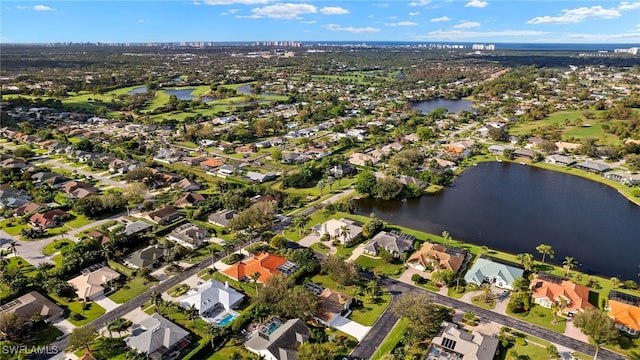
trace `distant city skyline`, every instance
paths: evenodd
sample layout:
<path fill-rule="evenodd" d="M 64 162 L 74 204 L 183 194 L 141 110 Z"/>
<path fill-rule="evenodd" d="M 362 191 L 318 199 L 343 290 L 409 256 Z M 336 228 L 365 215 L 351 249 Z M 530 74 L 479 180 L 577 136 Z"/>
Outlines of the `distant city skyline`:
<path fill-rule="evenodd" d="M 546 1 L 492 0 L 336 1 L 213 0 L 179 1 L 18 1 L 6 0 L 1 3 L 0 28 L 0 43 L 97 42 L 118 43 L 177 42 L 190 41 L 217 42 L 276 41 L 386 41 L 492 43 L 640 43 L 640 1 Z"/>

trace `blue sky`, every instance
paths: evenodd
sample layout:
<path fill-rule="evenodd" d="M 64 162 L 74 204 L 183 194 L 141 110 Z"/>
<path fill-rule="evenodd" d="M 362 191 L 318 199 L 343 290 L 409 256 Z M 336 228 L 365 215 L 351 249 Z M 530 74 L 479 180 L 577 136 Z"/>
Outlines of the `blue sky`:
<path fill-rule="evenodd" d="M 0 5 L 0 41 L 6 43 L 91 42 L 248 41 L 285 40 L 308 41 L 369 41 L 470 42 L 595 43 L 640 43 L 640 1 L 599 1 L 444 0 L 372 1 L 357 0 L 327 1 L 230 0 L 100 1 L 83 0 L 79 1 L 3 0 Z"/>

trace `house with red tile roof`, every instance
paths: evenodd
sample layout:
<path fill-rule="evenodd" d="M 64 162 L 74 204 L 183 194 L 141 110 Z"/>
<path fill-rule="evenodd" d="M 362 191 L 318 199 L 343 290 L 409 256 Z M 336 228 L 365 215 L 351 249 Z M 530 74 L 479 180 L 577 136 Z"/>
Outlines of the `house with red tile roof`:
<path fill-rule="evenodd" d="M 61 216 L 68 214 L 64 211 L 59 209 L 55 209 L 42 213 L 38 213 L 34 214 L 30 217 L 29 221 L 32 226 L 43 228 L 45 229 L 55 227 L 58 225 L 58 221 Z"/>
<path fill-rule="evenodd" d="M 537 274 L 531 282 L 532 286 L 532 296 L 535 303 L 547 308 L 551 308 L 553 304 L 563 301 L 567 301 L 567 307 L 563 310 L 571 315 L 588 309 L 594 308 L 594 306 L 588 302 L 589 296 L 589 289 L 585 286 L 553 276 L 546 274 Z"/>
<path fill-rule="evenodd" d="M 640 298 L 613 290 L 609 293 L 609 301 L 608 305 L 609 315 L 615 322 L 615 326 L 622 331 L 634 336 L 640 335 Z"/>
<path fill-rule="evenodd" d="M 299 267 L 285 258 L 280 256 L 269 253 L 260 253 L 249 259 L 240 261 L 222 272 L 225 274 L 235 280 L 244 280 L 249 279 L 255 272 L 260 273 L 260 276 L 257 282 L 264 283 L 275 275 L 282 275 L 287 276 L 296 271 Z"/>

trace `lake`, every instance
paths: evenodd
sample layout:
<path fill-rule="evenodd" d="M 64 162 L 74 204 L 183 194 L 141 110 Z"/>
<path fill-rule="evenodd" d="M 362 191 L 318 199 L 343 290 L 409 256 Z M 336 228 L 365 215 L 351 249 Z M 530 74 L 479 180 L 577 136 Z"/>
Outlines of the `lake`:
<path fill-rule="evenodd" d="M 438 99 L 432 99 L 434 100 L 419 101 L 411 104 L 411 110 L 421 110 L 424 115 L 436 109 L 441 108 L 446 108 L 449 112 L 458 113 L 465 111 L 475 111 L 472 107 L 473 102 L 469 100 L 460 100 Z"/>
<path fill-rule="evenodd" d="M 253 93 L 252 90 L 252 85 L 248 84 L 249 85 L 244 85 L 237 88 L 237 92 L 244 95 L 250 95 Z M 260 95 L 267 96 L 277 96 L 280 94 L 268 92 L 261 92 Z"/>
<path fill-rule="evenodd" d="M 189 89 L 183 89 L 165 90 L 165 93 L 170 96 L 174 95 L 180 100 L 191 100 L 195 98 L 192 94 L 192 92 L 196 90 L 193 88 Z"/>
<path fill-rule="evenodd" d="M 148 90 L 146 86 L 143 86 L 135 88 L 128 93 L 128 95 L 133 95 L 137 94 L 146 93 Z"/>
<path fill-rule="evenodd" d="M 385 201 L 367 198 L 356 201 L 359 214 L 367 216 L 373 211 L 381 220 L 438 235 L 447 230 L 453 238 L 516 254 L 527 252 L 535 255 L 538 261 L 542 258 L 534 248 L 541 243 L 550 244 L 555 251 L 555 259 L 550 261 L 560 265 L 566 256 L 573 256 L 581 265 L 578 270 L 607 277 L 615 276 L 625 280 L 632 279 L 637 281 L 640 262 L 640 207 L 627 200 L 614 189 L 602 184 L 583 178 L 558 172 L 510 163 L 487 162 L 470 168 L 457 179 L 453 187 L 449 187 L 439 194 L 406 201 Z"/>

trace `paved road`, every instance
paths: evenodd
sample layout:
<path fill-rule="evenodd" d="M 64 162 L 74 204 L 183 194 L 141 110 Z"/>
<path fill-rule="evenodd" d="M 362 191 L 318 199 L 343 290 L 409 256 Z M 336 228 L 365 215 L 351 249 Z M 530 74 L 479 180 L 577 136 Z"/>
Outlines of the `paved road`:
<path fill-rule="evenodd" d="M 382 276 L 381 281 L 382 285 L 388 288 L 393 296 L 392 303 L 401 293 L 426 293 L 433 302 L 464 312 L 471 311 L 481 318 L 496 322 L 513 329 L 533 335 L 559 345 L 593 356 L 595 352 L 594 346 L 538 326 L 530 324 L 520 320 L 466 303 L 452 298 L 388 278 Z M 387 315 L 392 311 L 388 311 L 376 324 L 366 337 L 356 347 L 351 354 L 351 358 L 364 359 L 370 359 L 395 323 L 393 315 Z M 602 348 L 599 352 L 599 358 L 610 360 L 625 360 L 624 356 Z"/>
<path fill-rule="evenodd" d="M 154 291 L 160 293 L 168 290 L 172 287 L 183 281 L 211 265 L 211 257 L 209 257 L 194 265 L 180 273 L 167 279 L 129 301 L 110 311 L 89 323 L 85 326 L 94 326 L 99 329 L 112 321 L 123 316 L 133 310 L 140 307 L 144 303 L 149 300 L 150 294 Z M 64 352 L 68 343 L 68 336 L 64 336 L 63 338 L 49 345 L 54 346 L 62 351 L 55 355 L 43 355 L 32 357 L 36 360 L 52 359 L 57 360 L 61 360 L 65 359 Z M 236 251 L 249 244 L 248 242 L 243 244 L 235 246 L 232 251 Z M 220 253 L 216 258 L 216 261 L 224 256 Z"/>

